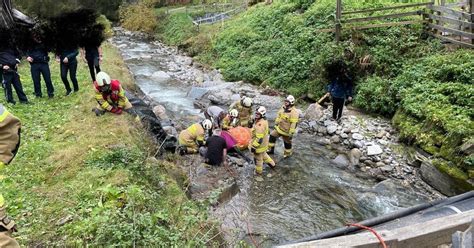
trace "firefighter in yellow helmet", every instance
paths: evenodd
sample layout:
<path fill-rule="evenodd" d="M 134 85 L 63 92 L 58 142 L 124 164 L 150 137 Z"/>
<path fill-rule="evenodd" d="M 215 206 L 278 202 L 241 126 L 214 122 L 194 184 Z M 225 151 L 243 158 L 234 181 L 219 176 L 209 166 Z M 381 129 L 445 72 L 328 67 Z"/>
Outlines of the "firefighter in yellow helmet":
<path fill-rule="evenodd" d="M 3 176 L 1 174 L 4 167 L 9 164 L 16 154 L 20 143 L 20 135 L 21 123 L 16 117 L 12 115 L 0 103 L 0 181 Z M 0 191 L 0 247 L 19 247 L 19 244 L 11 236 L 12 232 L 16 231 L 15 222 L 9 219 L 6 214 L 6 208 L 4 199 Z"/>
<path fill-rule="evenodd" d="M 263 170 L 263 162 L 267 163 L 271 168 L 275 168 L 275 163 L 272 159 L 267 153 L 268 146 L 269 140 L 269 129 L 268 122 L 266 119 L 266 111 L 265 107 L 261 106 L 256 110 L 255 116 L 255 122 L 252 129 L 252 140 L 250 146 L 250 151 L 254 154 L 255 166 L 256 164 L 255 172 L 260 175 L 262 174 Z"/>
<path fill-rule="evenodd" d="M 276 140 L 280 137 L 282 137 L 284 144 L 285 149 L 284 152 L 284 158 L 288 157 L 292 155 L 292 138 L 296 130 L 296 126 L 299 118 L 299 114 L 294 105 L 295 103 L 295 99 L 291 94 L 285 99 L 283 107 L 278 111 L 277 117 L 275 121 L 275 129 L 271 132 L 269 142 L 269 149 L 268 153 L 273 154 Z"/>
<path fill-rule="evenodd" d="M 118 80 L 112 79 L 110 77 L 107 73 L 103 72 L 99 72 L 96 77 L 96 81 L 94 82 L 95 96 L 98 106 L 95 108 L 93 110 L 98 117 L 106 112 L 110 112 L 119 115 L 125 110 L 128 110 L 133 107 L 125 95 L 125 91 Z"/>
<path fill-rule="evenodd" d="M 199 152 L 199 147 L 205 145 L 205 132 L 212 129 L 212 123 L 209 119 L 205 119 L 205 120 L 199 123 L 195 123 L 186 129 L 180 132 L 178 139 L 179 146 L 177 148 L 177 152 L 182 155 L 187 154 L 185 153 L 191 154 Z"/>
<path fill-rule="evenodd" d="M 228 130 L 232 128 L 237 126 L 238 120 L 238 114 L 239 116 L 238 110 L 234 109 L 231 109 L 228 114 L 224 117 L 222 121 L 221 128 L 223 130 Z"/>
<path fill-rule="evenodd" d="M 251 98 L 245 96 L 241 98 L 241 100 L 234 103 L 230 105 L 230 109 L 236 109 L 238 112 L 238 125 L 244 127 L 251 127 L 251 122 L 252 108 L 253 102 Z"/>

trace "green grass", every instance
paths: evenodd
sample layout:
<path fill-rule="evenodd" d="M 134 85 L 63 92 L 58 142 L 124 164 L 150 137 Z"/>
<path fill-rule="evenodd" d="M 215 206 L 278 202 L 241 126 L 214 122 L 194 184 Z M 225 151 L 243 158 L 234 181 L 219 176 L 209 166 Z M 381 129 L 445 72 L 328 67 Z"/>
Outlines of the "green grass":
<path fill-rule="evenodd" d="M 153 145 L 138 120 L 127 114 L 116 116 L 109 114 L 98 118 L 90 111 L 94 107 L 93 90 L 85 63 L 80 63 L 78 74 L 80 91 L 68 97 L 63 96 L 65 91 L 59 77 L 58 63 L 51 62 L 56 98 L 34 98 L 28 64 L 22 63 L 20 70 L 23 85 L 32 105 L 4 105 L 22 121 L 22 139 L 19 151 L 15 159 L 1 174 L 1 191 L 7 202 L 9 215 L 17 221 L 19 230 L 15 235 L 21 246 L 134 246 L 201 246 L 211 239 L 214 230 L 207 220 L 206 207 L 188 200 L 184 193 L 167 171 L 175 167 L 172 163 L 151 158 Z M 110 45 L 105 45 L 103 69 L 113 77 L 121 80 L 128 88 L 133 89 L 133 82 L 119 55 Z M 71 219 L 62 225 L 57 225 L 66 219 Z"/>

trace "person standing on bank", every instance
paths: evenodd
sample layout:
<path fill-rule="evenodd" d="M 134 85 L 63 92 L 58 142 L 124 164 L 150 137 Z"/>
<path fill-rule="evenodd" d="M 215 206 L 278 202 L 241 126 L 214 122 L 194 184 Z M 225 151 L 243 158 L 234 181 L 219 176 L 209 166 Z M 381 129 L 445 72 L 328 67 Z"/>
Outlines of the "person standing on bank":
<path fill-rule="evenodd" d="M 4 44 L 0 44 L 0 65 L 1 73 L 2 73 L 5 90 L 5 93 L 7 102 L 14 104 L 17 102 L 13 99 L 12 86 L 14 87 L 20 102 L 23 103 L 28 103 L 27 97 L 23 90 L 22 83 L 21 85 L 20 77 L 17 71 L 18 64 L 20 63 L 19 56 L 18 52 L 11 48 L 5 47 L 1 47 Z"/>
<path fill-rule="evenodd" d="M 100 46 L 99 47 L 95 46 L 86 46 L 83 48 L 81 48 L 81 56 L 83 60 L 87 63 L 91 77 L 92 81 L 96 81 L 96 74 L 100 72 L 101 71 L 100 66 L 101 61 L 102 63 L 102 50 Z"/>
<path fill-rule="evenodd" d="M 62 49 L 57 55 L 56 59 L 60 64 L 60 68 L 61 78 L 65 86 L 66 90 L 66 96 L 70 95 L 72 92 L 67 76 L 68 70 L 69 72 L 71 81 L 72 81 L 74 93 L 75 92 L 79 91 L 79 87 L 78 82 L 76 77 L 77 67 L 77 63 L 78 63 L 76 58 L 79 53 L 77 48 Z"/>
<path fill-rule="evenodd" d="M 352 99 L 352 92 L 353 86 L 351 78 L 347 75 L 346 64 L 342 61 L 338 61 L 328 66 L 327 71 L 327 76 L 330 83 L 327 88 L 328 93 L 331 95 L 333 106 L 333 119 L 339 122 L 341 119 L 344 105 L 346 100 L 350 102 Z"/>
<path fill-rule="evenodd" d="M 34 33 L 33 38 L 34 43 L 33 48 L 27 51 L 27 60 L 30 64 L 31 68 L 31 74 L 34 86 L 34 89 L 36 97 L 42 97 L 41 83 L 41 74 L 43 77 L 47 90 L 48 97 L 50 98 L 54 97 L 54 87 L 51 80 L 51 75 L 49 65 L 49 59 L 48 52 L 45 47 L 40 36 Z"/>

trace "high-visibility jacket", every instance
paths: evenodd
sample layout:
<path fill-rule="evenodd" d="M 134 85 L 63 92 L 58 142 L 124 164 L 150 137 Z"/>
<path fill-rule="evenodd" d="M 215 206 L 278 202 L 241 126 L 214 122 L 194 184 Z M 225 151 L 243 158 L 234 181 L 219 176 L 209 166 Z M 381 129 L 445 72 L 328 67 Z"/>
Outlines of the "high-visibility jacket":
<path fill-rule="evenodd" d="M 203 127 L 202 127 L 200 123 L 195 123 L 189 127 L 185 130 L 184 130 L 180 133 L 179 138 L 180 143 L 185 144 L 192 144 L 199 143 L 204 144 L 205 131 Z"/>
<path fill-rule="evenodd" d="M 234 117 L 229 116 L 231 115 L 227 115 L 223 118 L 222 123 L 222 127 L 220 127 L 224 130 L 228 130 L 234 127 L 235 127 L 234 121 Z"/>
<path fill-rule="evenodd" d="M 267 151 L 269 142 L 269 130 L 268 121 L 262 118 L 261 118 L 255 122 L 252 129 L 252 141 L 251 145 L 256 151 L 256 153 L 262 153 L 266 151 Z"/>
<path fill-rule="evenodd" d="M 295 132 L 299 117 L 299 113 L 294 106 L 289 109 L 290 110 L 285 110 L 284 106 L 279 110 L 275 122 L 276 125 L 275 128 L 278 133 L 282 135 L 289 136 L 293 135 Z"/>
<path fill-rule="evenodd" d="M 106 92 L 100 92 L 100 88 L 97 84 L 97 82 L 94 82 L 95 90 L 95 98 L 102 109 L 109 111 L 111 111 L 113 107 L 118 107 L 124 109 L 128 100 L 125 95 L 125 92 L 120 83 L 118 80 L 111 80 L 110 89 L 110 91 Z"/>
<path fill-rule="evenodd" d="M 231 105 L 229 109 L 237 109 L 239 114 L 238 118 L 239 120 L 239 125 L 241 126 L 248 127 L 248 123 L 250 122 L 252 109 L 251 107 L 246 107 L 241 104 L 241 101 L 237 101 Z"/>
<path fill-rule="evenodd" d="M 18 118 L 9 113 L 9 111 L 0 103 L 0 169 L 9 164 L 16 154 L 20 143 L 20 138 L 21 124 Z M 0 226 L 9 230 L 16 224 L 12 221 L 8 220 L 8 222 L 5 221 L 6 214 L 4 204 L 4 199 L 0 192 Z"/>
<path fill-rule="evenodd" d="M 9 164 L 16 154 L 20 143 L 20 136 L 21 124 L 18 118 L 9 113 L 9 112 L 4 106 L 0 104 L 0 162 L 3 165 Z"/>

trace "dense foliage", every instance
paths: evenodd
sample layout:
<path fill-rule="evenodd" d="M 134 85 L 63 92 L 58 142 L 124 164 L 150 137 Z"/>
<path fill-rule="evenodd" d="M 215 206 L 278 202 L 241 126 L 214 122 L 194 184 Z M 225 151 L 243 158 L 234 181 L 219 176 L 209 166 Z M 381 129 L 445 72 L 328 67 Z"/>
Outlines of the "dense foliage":
<path fill-rule="evenodd" d="M 462 175 L 469 170 L 473 171 L 472 158 L 460 153 L 459 147 L 473 135 L 473 105 L 474 100 L 473 83 L 474 54 L 471 50 L 447 51 L 438 40 L 430 38 L 423 34 L 421 25 L 369 29 L 361 31 L 345 29 L 341 43 L 336 44 L 332 33 L 317 30 L 334 28 L 335 1 L 274 1 L 272 5 L 258 4 L 223 25 L 201 26 L 201 32 L 190 29 L 191 21 L 181 16 L 180 22 L 172 21 L 179 17 L 172 14 L 166 17 L 167 21 L 160 22 L 161 30 L 181 30 L 181 32 L 159 32 L 158 37 L 172 45 L 180 45 L 203 62 L 219 68 L 227 80 L 244 80 L 251 83 L 268 85 L 298 95 L 308 95 L 317 98 L 324 93 L 326 82 L 324 75 L 325 66 L 335 60 L 342 59 L 349 65 L 351 74 L 356 84 L 356 105 L 368 111 L 389 116 L 395 115 L 394 122 L 401 130 L 402 138 L 409 143 L 418 144 L 436 157 L 447 159 L 450 170 L 463 169 L 457 173 L 449 173 Z M 345 0 L 343 8 L 347 10 L 388 6 L 397 1 L 359 1 Z M 350 17 L 362 17 L 360 13 Z M 378 14 L 389 14 L 390 10 Z"/>

